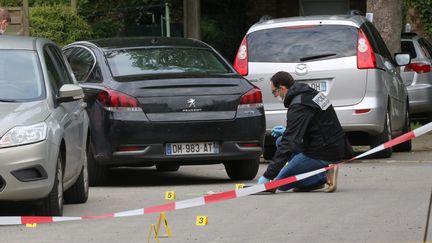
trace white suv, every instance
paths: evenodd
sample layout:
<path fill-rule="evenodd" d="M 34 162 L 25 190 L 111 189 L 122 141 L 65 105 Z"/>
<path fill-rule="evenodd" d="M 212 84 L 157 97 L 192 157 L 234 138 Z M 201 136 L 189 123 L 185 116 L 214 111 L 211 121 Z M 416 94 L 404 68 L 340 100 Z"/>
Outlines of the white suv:
<path fill-rule="evenodd" d="M 347 16 L 318 16 L 289 18 L 269 20 L 255 24 L 249 29 L 240 46 L 234 64 L 235 69 L 262 90 L 267 124 L 266 149 L 263 156 L 268 160 L 274 151 L 274 141 L 270 135 L 271 127 L 286 123 L 286 109 L 271 93 L 269 81 L 272 75 L 279 71 L 288 71 L 295 80 L 306 83 L 325 94 L 330 98 L 344 129 L 353 145 L 369 145 L 375 147 L 404 132 L 409 131 L 409 105 L 407 91 L 401 79 L 397 66 L 406 65 L 410 60 L 408 54 L 400 53 L 396 54 L 394 60 L 376 28 L 364 16 L 354 15 Z M 411 151 L 411 141 L 399 145 L 396 149 L 400 151 Z M 390 157 L 392 153 L 391 147 L 379 153 L 374 157 Z"/>

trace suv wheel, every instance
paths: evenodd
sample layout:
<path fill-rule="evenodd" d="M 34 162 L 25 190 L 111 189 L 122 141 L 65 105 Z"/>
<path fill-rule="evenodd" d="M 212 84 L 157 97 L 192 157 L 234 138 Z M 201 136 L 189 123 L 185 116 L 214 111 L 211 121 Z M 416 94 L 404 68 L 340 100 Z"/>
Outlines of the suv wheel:
<path fill-rule="evenodd" d="M 89 186 L 88 174 L 87 157 L 88 155 L 86 151 L 86 153 L 82 169 L 80 174 L 76 182 L 66 191 L 64 195 L 65 201 L 67 203 L 82 203 L 86 202 L 88 198 Z"/>
<path fill-rule="evenodd" d="M 36 208 L 36 212 L 35 212 L 37 216 L 62 216 L 63 212 L 63 179 L 62 160 L 62 156 L 60 152 L 59 152 L 56 169 L 53 188 L 46 198 L 42 199 L 42 201 L 37 204 Z"/>
<path fill-rule="evenodd" d="M 410 152 L 412 148 L 412 140 L 409 140 L 405 142 L 395 146 L 394 149 L 394 151 L 399 152 Z M 405 121 L 405 124 L 403 130 L 403 134 L 404 134 L 411 131 L 410 120 L 410 114 L 407 106 Z"/>
<path fill-rule="evenodd" d="M 388 111 L 387 110 L 384 126 L 383 132 L 380 134 L 371 138 L 371 148 L 373 148 L 379 146 L 388 141 L 392 139 L 391 134 L 392 129 L 391 128 L 390 115 Z M 371 157 L 376 158 L 387 158 L 391 157 L 393 151 L 392 148 L 387 148 L 389 149 L 386 149 L 371 155 Z"/>
<path fill-rule="evenodd" d="M 241 160 L 233 161 L 224 163 L 225 168 L 228 175 L 232 180 L 250 180 L 254 179 L 258 171 L 259 167 L 259 162 L 260 162 L 259 158 L 255 158 L 257 159 Z"/>
<path fill-rule="evenodd" d="M 106 166 L 101 165 L 95 160 L 92 147 L 92 146 L 91 142 L 88 148 L 88 153 L 87 157 L 88 161 L 88 171 L 89 185 L 92 186 L 101 186 L 105 185 L 107 179 L 108 169 Z"/>

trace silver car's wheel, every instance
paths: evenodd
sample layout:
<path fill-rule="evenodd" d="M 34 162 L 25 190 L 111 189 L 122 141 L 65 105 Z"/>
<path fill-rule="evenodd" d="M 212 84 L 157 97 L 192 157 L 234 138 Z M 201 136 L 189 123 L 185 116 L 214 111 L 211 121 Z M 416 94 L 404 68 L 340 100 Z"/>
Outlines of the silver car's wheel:
<path fill-rule="evenodd" d="M 394 151 L 401 152 L 410 152 L 412 149 L 412 140 L 410 140 L 408 141 L 395 146 L 394 149 Z M 403 134 L 407 133 L 407 132 L 411 131 L 411 128 L 410 123 L 411 123 L 410 119 L 410 115 L 408 107 L 406 108 L 405 123 L 403 130 Z"/>
<path fill-rule="evenodd" d="M 384 126 L 383 132 L 380 134 L 371 138 L 371 148 L 373 148 L 379 146 L 392 139 L 392 130 L 391 126 L 390 115 L 388 111 L 387 110 Z M 387 158 L 391 157 L 393 151 L 392 148 L 387 148 L 389 149 L 386 149 L 371 155 L 371 157 L 376 158 Z"/>
<path fill-rule="evenodd" d="M 62 157 L 61 153 L 59 153 L 57 161 L 56 171 L 54 180 L 54 184 L 52 189 L 48 196 L 38 203 L 36 209 L 36 215 L 41 216 L 62 216 L 63 212 L 63 176 L 62 161 Z"/>

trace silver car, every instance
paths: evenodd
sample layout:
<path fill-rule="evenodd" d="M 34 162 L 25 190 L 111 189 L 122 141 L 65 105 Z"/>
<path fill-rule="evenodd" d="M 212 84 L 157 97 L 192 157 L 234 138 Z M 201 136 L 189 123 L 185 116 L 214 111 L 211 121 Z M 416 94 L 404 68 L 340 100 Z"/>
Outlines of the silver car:
<path fill-rule="evenodd" d="M 412 117 L 421 118 L 427 118 L 428 121 L 432 121 L 432 74 L 431 70 L 432 60 L 432 45 L 425 39 L 414 33 L 404 33 L 401 37 L 401 50 L 410 54 L 412 59 L 410 64 L 404 67 L 401 73 L 402 78 L 408 90 L 410 106 L 410 112 Z"/>
<path fill-rule="evenodd" d="M 266 159 L 271 158 L 274 148 L 274 141 L 270 135 L 271 128 L 277 125 L 286 124 L 286 109 L 271 93 L 269 81 L 272 75 L 279 71 L 288 71 L 298 82 L 303 82 L 322 92 L 330 98 L 342 125 L 353 145 L 369 145 L 373 147 L 380 145 L 391 138 L 409 130 L 409 108 L 407 91 L 401 79 L 397 66 L 409 64 L 409 54 L 397 54 L 394 60 L 380 35 L 373 25 L 362 16 L 356 15 L 346 16 L 321 16 L 301 17 L 267 20 L 253 25 L 248 31 L 239 48 L 234 64 L 237 71 L 262 90 L 267 124 L 266 149 L 264 155 Z M 396 147 L 401 151 L 411 151 L 411 141 Z M 376 154 L 376 157 L 390 157 L 392 153 L 391 148 Z"/>
<path fill-rule="evenodd" d="M 88 138 L 88 119 L 85 109 L 85 104 L 82 99 L 83 91 L 76 83 L 71 70 L 58 47 L 51 41 L 39 38 L 1 36 L 0 41 L 0 201 L 27 202 L 34 204 L 36 215 L 62 215 L 63 209 L 63 202 L 72 203 L 81 203 L 86 202 L 88 195 L 88 182 L 86 146 Z"/>

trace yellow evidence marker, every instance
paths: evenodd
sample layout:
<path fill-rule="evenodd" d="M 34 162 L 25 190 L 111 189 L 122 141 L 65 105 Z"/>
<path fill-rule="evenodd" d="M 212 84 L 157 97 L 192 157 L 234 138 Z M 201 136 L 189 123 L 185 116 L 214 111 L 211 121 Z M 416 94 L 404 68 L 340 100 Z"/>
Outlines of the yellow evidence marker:
<path fill-rule="evenodd" d="M 36 228 L 37 227 L 37 223 L 27 223 L 26 226 L 28 228 Z"/>
<path fill-rule="evenodd" d="M 165 194 L 165 200 L 174 200 L 176 198 L 175 193 L 174 191 L 166 191 Z"/>
<path fill-rule="evenodd" d="M 236 187 L 235 185 L 236 190 L 243 189 L 245 185 L 246 184 L 236 184 Z"/>
<path fill-rule="evenodd" d="M 208 217 L 206 216 L 197 216 L 196 219 L 196 226 L 204 226 L 208 224 Z"/>

